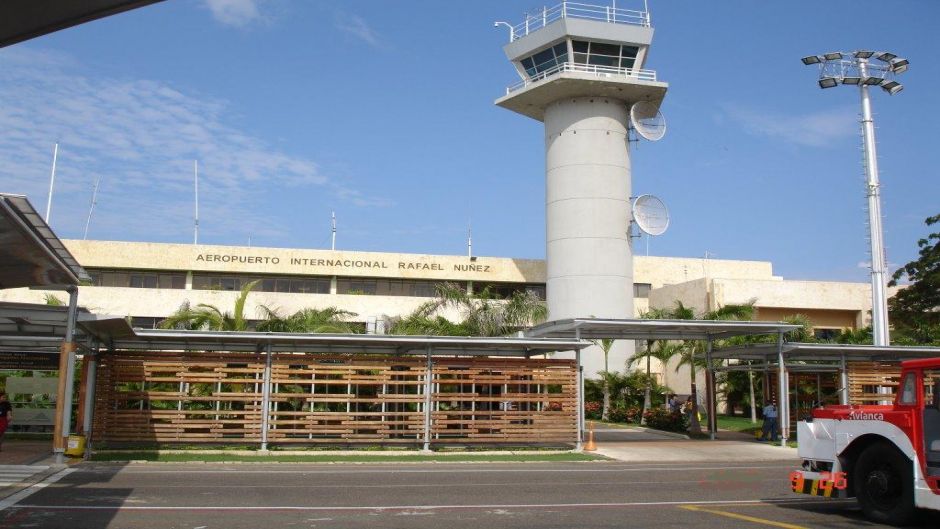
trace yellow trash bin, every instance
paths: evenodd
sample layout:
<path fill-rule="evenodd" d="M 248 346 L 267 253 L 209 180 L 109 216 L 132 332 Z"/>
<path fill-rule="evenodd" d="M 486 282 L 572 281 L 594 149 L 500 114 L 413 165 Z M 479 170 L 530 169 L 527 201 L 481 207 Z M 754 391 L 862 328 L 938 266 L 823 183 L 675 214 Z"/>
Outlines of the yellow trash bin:
<path fill-rule="evenodd" d="M 68 435 L 67 444 L 64 454 L 70 457 L 81 457 L 84 455 L 86 440 L 84 435 Z"/>

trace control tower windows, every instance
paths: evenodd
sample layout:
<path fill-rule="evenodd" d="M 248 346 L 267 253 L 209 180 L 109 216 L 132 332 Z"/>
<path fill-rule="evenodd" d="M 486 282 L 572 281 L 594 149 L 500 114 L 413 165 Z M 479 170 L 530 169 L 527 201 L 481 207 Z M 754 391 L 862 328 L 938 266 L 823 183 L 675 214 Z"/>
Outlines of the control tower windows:
<path fill-rule="evenodd" d="M 568 50 L 566 42 L 561 42 L 550 48 L 541 51 L 529 57 L 522 59 L 522 64 L 527 74 L 531 77 L 535 77 L 542 73 L 568 61 Z"/>
<path fill-rule="evenodd" d="M 633 68 L 639 50 L 637 46 L 624 45 L 574 40 L 572 42 L 574 62 L 578 64 L 586 64 L 616 68 Z"/>

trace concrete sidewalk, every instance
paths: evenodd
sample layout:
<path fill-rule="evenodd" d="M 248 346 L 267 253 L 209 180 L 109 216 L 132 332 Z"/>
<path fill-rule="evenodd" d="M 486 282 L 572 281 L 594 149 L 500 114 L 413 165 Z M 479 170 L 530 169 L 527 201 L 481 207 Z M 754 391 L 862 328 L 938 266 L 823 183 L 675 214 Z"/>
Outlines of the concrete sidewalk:
<path fill-rule="evenodd" d="M 753 461 L 792 461 L 796 466 L 799 461 L 796 449 L 751 441 L 729 440 L 686 440 L 671 439 L 652 441 L 641 440 L 622 442 L 598 442 L 596 454 L 627 462 L 730 462 Z"/>

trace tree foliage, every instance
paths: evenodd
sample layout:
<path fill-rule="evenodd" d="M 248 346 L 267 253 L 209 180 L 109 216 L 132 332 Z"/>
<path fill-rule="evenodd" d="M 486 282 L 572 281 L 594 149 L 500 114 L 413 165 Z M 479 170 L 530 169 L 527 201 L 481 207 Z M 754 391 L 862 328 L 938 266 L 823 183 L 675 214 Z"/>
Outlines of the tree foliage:
<path fill-rule="evenodd" d="M 442 283 L 437 288 L 437 299 L 424 303 L 409 315 L 394 320 L 390 330 L 391 334 L 455 335 L 460 336 L 503 336 L 543 321 L 547 315 L 547 306 L 532 291 L 514 292 L 508 299 L 497 299 L 487 287 L 477 294 L 468 294 L 462 285 L 454 283 Z M 452 323 L 439 313 L 446 308 L 455 308 L 460 314 L 462 320 L 458 323 Z"/>
<path fill-rule="evenodd" d="M 177 311 L 164 320 L 160 322 L 159 327 L 167 329 L 200 330 L 233 331 L 244 331 L 248 329 L 248 320 L 245 316 L 245 308 L 248 296 L 251 290 L 257 285 L 259 281 L 253 281 L 244 285 L 236 299 L 232 312 L 223 310 L 213 305 L 207 304 L 199 304 L 192 308 L 187 301 Z"/>
<path fill-rule="evenodd" d="M 309 333 L 328 333 L 351 334 L 359 332 L 358 328 L 346 319 L 358 314 L 331 306 L 323 309 L 309 308 L 302 309 L 288 316 L 281 316 L 278 310 L 263 305 L 259 308 L 265 318 L 257 326 L 257 331 L 264 332 Z"/>
<path fill-rule="evenodd" d="M 916 343 L 931 343 L 940 341 L 940 232 L 933 232 L 918 241 L 919 257 L 905 265 L 894 273 L 888 286 L 897 286 L 899 281 L 906 278 L 910 284 L 898 292 L 889 302 L 889 314 L 891 323 L 902 336 L 908 336 L 909 340 L 899 339 Z M 940 214 L 925 219 L 927 227 L 940 223 Z"/>

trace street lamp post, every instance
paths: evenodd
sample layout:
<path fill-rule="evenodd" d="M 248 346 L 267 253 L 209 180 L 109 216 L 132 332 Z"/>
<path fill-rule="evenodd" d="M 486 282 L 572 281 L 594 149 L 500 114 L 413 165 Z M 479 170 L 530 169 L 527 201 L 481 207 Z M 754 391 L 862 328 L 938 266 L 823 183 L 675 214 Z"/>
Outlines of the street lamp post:
<path fill-rule="evenodd" d="M 893 78 L 908 69 L 909 61 L 889 52 L 876 52 L 861 50 L 852 53 L 832 52 L 821 55 L 802 57 L 804 65 L 820 65 L 819 86 L 824 89 L 842 85 L 859 86 L 861 101 L 861 124 L 864 149 L 864 168 L 866 172 L 871 255 L 872 325 L 874 346 L 885 346 L 890 344 L 888 325 L 886 286 L 886 265 L 881 218 L 880 190 L 875 139 L 869 87 L 879 86 L 891 95 L 898 94 L 904 87 Z M 880 62 L 871 62 L 872 56 Z"/>

